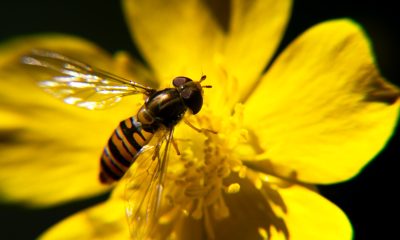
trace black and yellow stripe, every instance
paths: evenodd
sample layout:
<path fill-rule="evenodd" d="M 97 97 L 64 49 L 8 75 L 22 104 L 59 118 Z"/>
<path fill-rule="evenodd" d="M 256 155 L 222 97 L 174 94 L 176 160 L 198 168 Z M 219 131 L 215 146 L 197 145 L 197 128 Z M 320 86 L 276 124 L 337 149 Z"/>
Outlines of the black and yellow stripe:
<path fill-rule="evenodd" d="M 145 131 L 140 127 L 140 123 L 132 117 L 120 122 L 120 123 L 113 133 L 104 149 L 100 160 L 101 164 L 100 169 L 100 181 L 103 183 L 111 183 L 120 179 L 133 163 L 142 147 L 147 144 L 153 135 L 153 133 Z"/>

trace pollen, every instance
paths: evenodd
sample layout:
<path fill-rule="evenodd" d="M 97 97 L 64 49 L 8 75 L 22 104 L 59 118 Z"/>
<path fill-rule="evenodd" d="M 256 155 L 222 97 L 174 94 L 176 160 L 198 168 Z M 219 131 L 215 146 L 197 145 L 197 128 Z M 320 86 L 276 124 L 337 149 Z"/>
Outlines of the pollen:
<path fill-rule="evenodd" d="M 220 220 L 226 218 L 231 214 L 226 203 L 226 197 L 230 194 L 235 194 L 240 192 L 240 183 L 232 182 L 230 177 L 233 172 L 238 174 L 243 167 L 237 150 L 238 146 L 247 142 L 247 132 L 242 126 L 242 116 L 243 110 L 241 105 L 237 105 L 233 113 L 225 117 L 216 117 L 205 107 L 200 114 L 188 119 L 193 125 L 198 126 L 202 129 L 200 133 L 194 133 L 200 136 L 194 140 L 190 139 L 187 141 L 178 141 L 179 146 L 185 146 L 174 166 L 175 171 L 168 176 L 172 179 L 170 189 L 165 193 L 171 209 L 161 218 L 163 222 L 180 212 L 184 215 L 191 218 L 204 221 L 205 226 L 209 235 L 213 236 L 212 224 L 205 224 L 211 220 Z"/>

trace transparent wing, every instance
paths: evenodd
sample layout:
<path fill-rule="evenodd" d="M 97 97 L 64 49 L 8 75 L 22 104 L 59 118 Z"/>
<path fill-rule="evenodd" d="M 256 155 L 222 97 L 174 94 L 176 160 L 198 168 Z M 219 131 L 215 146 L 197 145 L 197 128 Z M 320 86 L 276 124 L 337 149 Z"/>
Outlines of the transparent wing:
<path fill-rule="evenodd" d="M 147 239 L 155 228 L 157 221 L 160 208 L 165 176 L 167 168 L 169 152 L 173 133 L 173 129 L 162 131 L 160 131 L 155 134 L 150 142 L 136 160 L 131 169 L 127 172 L 122 180 L 126 187 L 125 191 L 126 209 L 129 225 L 133 239 Z"/>
<path fill-rule="evenodd" d="M 154 89 L 117 76 L 79 61 L 69 58 L 58 53 L 45 50 L 33 50 L 30 54 L 22 57 L 22 63 L 33 66 L 42 67 L 52 72 L 50 79 L 40 81 L 39 86 L 49 93 L 62 100 L 66 103 L 89 109 L 102 109 L 111 106 L 121 100 L 122 97 L 140 93 L 148 95 L 155 91 Z"/>

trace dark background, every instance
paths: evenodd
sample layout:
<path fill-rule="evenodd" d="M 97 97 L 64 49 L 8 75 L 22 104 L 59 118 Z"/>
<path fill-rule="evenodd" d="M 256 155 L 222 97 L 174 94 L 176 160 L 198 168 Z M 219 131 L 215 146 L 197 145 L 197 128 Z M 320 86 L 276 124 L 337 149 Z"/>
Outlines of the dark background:
<path fill-rule="evenodd" d="M 78 1 L 74 0 L 52 1 L 9 1 L 0 5 L 0 41 L 23 35 L 44 32 L 57 32 L 73 34 L 89 39 L 104 48 L 112 52 L 121 49 L 136 52 L 128 33 L 120 7 L 119 1 Z M 378 157 L 368 165 L 360 175 L 348 182 L 321 187 L 322 194 L 335 203 L 346 212 L 352 222 L 355 232 L 355 239 L 382 239 L 397 236 L 398 222 L 388 218 L 398 216 L 398 197 L 394 197 L 399 187 L 397 162 L 400 157 L 399 149 L 400 135 L 398 130 L 392 139 Z M 378 63 L 382 73 L 386 78 L 400 86 L 398 60 L 400 56 L 399 19 L 399 13 L 394 1 L 390 0 L 370 1 L 350 1 L 346 0 L 324 1 L 312 1 L 300 0 L 295 2 L 292 17 L 280 50 L 298 35 L 311 26 L 322 21 L 335 18 L 349 17 L 361 23 L 372 40 Z M 0 239 L 32 239 L 49 226 L 68 215 L 105 198 L 103 196 L 98 198 L 83 202 L 78 202 L 50 209 L 40 210 L 29 210 L 13 205 L 0 205 Z"/>

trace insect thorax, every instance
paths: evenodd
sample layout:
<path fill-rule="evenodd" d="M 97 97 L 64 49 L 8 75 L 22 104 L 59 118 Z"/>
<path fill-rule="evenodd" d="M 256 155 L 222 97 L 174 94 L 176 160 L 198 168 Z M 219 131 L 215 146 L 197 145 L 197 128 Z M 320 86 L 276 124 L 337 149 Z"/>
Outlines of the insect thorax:
<path fill-rule="evenodd" d="M 142 128 L 147 131 L 154 132 L 162 125 L 168 128 L 172 127 L 178 123 L 182 118 L 187 109 L 186 105 L 184 103 L 181 98 L 180 93 L 174 88 L 168 88 L 157 92 L 150 96 L 142 107 L 138 112 L 137 117 L 138 121 L 142 123 Z"/>

